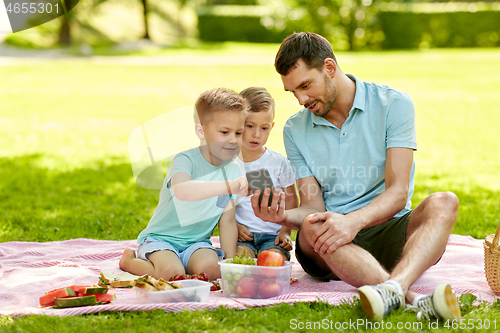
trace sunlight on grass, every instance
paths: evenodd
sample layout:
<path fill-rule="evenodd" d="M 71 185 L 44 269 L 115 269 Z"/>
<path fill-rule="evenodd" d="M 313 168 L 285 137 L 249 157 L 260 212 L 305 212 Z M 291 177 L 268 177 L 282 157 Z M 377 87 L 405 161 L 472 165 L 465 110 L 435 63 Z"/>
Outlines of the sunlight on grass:
<path fill-rule="evenodd" d="M 106 202 L 116 193 L 142 191 L 152 198 L 150 202 L 121 203 L 135 208 L 142 222 L 132 233 L 120 236 L 106 233 L 110 238 L 130 237 L 148 221 L 151 210 L 144 214 L 141 205 L 156 206 L 156 192 L 135 188 L 128 152 L 128 137 L 134 129 L 152 118 L 193 103 L 201 92 L 214 87 L 223 86 L 239 91 L 251 85 L 265 86 L 276 99 L 276 124 L 267 143 L 271 148 L 284 152 L 282 132 L 285 121 L 300 108 L 293 95 L 284 91 L 279 75 L 275 73 L 272 62 L 278 44 L 259 45 L 230 43 L 204 45 L 199 49 L 175 48 L 158 51 L 161 56 L 187 56 L 198 65 L 148 65 L 149 57 L 143 57 L 144 65 L 97 64 L 86 58 L 0 67 L 0 98 L 4 112 L 0 117 L 0 155 L 6 163 L 3 168 L 17 180 L 0 186 L 7 191 L 20 190 L 17 200 L 8 195 L 3 204 L 9 222 L 33 218 L 28 210 L 22 213 L 14 210 L 20 197 L 35 202 L 35 215 L 54 226 L 66 209 L 56 210 L 63 205 L 76 205 L 85 211 L 79 213 L 83 220 L 94 221 L 101 210 L 112 212 L 116 207 Z M 453 231 L 481 238 L 494 231 L 500 211 L 496 198 L 500 190 L 500 150 L 496 138 L 500 120 L 495 108 L 500 102 L 500 67 L 500 51 L 494 49 L 446 50 L 351 53 L 338 53 L 337 58 L 343 72 L 354 73 L 359 79 L 385 84 L 408 92 L 414 101 L 417 113 L 416 189 L 413 202 L 417 204 L 433 191 L 451 190 L 458 194 L 461 201 L 459 222 Z M 269 65 L 225 65 L 223 61 L 219 64 L 208 66 L 201 65 L 205 56 L 244 57 L 269 57 Z M 171 133 L 172 141 L 182 142 L 184 136 L 194 136 L 194 128 L 189 126 Z M 91 208 L 84 200 L 90 193 L 98 199 L 100 206 Z M 11 230 L 13 239 L 21 236 L 12 229 L 2 228 L 3 240 L 9 239 L 7 230 Z M 29 186 L 34 186 L 33 195 L 42 195 L 33 200 L 29 194 Z M 44 179 L 58 179 L 54 185 Z M 79 182 L 75 177 L 82 177 L 85 181 Z M 113 182 L 101 181 L 111 177 Z M 70 233 L 58 232 L 62 236 Z"/>

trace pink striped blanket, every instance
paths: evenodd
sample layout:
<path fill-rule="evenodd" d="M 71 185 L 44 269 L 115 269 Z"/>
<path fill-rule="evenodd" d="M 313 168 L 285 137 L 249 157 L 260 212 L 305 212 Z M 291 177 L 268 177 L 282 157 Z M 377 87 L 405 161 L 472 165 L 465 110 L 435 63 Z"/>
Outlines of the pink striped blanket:
<path fill-rule="evenodd" d="M 75 284 L 80 285 L 92 285 L 97 283 L 100 271 L 121 274 L 118 263 L 124 249 L 128 247 L 137 248 L 135 241 L 107 241 L 87 239 L 73 239 L 73 240 L 43 243 L 23 242 L 9 242 L 0 244 L 0 315 L 21 316 L 33 314 L 68 316 L 105 311 L 128 311 L 162 309 L 169 312 L 202 309 L 213 309 L 223 306 L 228 308 L 241 309 L 286 303 L 321 301 L 336 304 L 351 300 L 357 293 L 355 288 L 343 282 L 336 281 L 320 282 L 310 277 L 305 273 L 292 254 L 293 267 L 291 276 L 299 280 L 290 285 L 290 293 L 269 299 L 259 300 L 223 297 L 220 291 L 212 292 L 208 302 L 201 302 L 142 304 L 137 303 L 134 289 L 114 289 L 117 299 L 112 304 L 62 309 L 40 308 L 38 305 L 39 299 L 46 291 Z M 412 287 L 415 292 L 430 293 L 437 284 L 445 282 L 449 283 L 457 294 L 471 293 L 477 296 L 479 301 L 494 301 L 496 297 L 485 280 L 482 241 L 467 236 L 451 235 L 444 255 L 440 262 L 428 270 Z M 214 243 L 218 243 L 218 238 L 213 238 Z"/>

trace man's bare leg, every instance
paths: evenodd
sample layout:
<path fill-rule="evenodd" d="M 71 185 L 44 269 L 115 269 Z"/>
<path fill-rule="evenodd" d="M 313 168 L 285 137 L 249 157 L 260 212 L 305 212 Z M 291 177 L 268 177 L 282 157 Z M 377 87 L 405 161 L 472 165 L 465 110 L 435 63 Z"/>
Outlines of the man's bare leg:
<path fill-rule="evenodd" d="M 402 258 L 390 274 L 390 279 L 398 282 L 401 286 L 408 302 L 412 303 L 414 299 L 418 294 L 409 291 L 409 287 L 430 267 L 439 261 L 445 250 L 451 230 L 457 218 L 459 201 L 455 194 L 448 192 L 439 192 L 430 195 L 414 210 L 410 218 L 407 231 L 407 242 L 403 251 Z"/>
<path fill-rule="evenodd" d="M 424 200 L 412 213 L 407 229 L 407 241 L 403 250 L 402 258 L 391 273 L 389 281 L 379 285 L 367 285 L 358 289 L 364 311 L 369 318 L 380 320 L 393 309 L 403 305 L 404 301 L 403 294 L 407 301 L 413 304 L 412 309 L 417 312 L 417 318 L 428 318 L 432 317 L 451 320 L 457 320 L 461 318 L 459 306 L 455 295 L 449 285 L 445 283 L 437 285 L 431 295 L 419 295 L 415 292 L 409 291 L 409 287 L 420 277 L 422 273 L 439 260 L 445 250 L 449 235 L 457 217 L 458 207 L 458 199 L 452 192 L 433 194 Z"/>
<path fill-rule="evenodd" d="M 362 286 L 368 284 L 379 284 L 389 279 L 389 274 L 371 254 L 362 248 L 354 244 L 348 244 L 341 247 L 331 254 L 326 253 L 322 254 L 315 252 L 314 247 L 311 245 L 314 232 L 321 226 L 322 222 L 312 223 L 308 222 L 307 216 L 303 223 L 298 236 L 301 251 L 311 260 L 313 260 L 323 271 L 330 271 L 343 281 L 356 287 Z"/>

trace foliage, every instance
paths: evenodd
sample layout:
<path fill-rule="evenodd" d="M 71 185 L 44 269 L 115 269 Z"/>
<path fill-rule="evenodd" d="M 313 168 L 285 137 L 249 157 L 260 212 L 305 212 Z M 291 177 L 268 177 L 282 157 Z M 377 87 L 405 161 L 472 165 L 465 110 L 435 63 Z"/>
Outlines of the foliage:
<path fill-rule="evenodd" d="M 383 44 L 384 49 L 393 49 L 427 47 L 491 47 L 500 46 L 500 27 L 497 22 L 500 22 L 500 11 L 492 11 L 462 12 L 455 12 L 455 11 L 435 13 L 408 12 L 404 11 L 383 11 L 379 14 L 382 27 L 385 37 Z"/>
<path fill-rule="evenodd" d="M 9 44 L 22 47 L 47 48 L 58 46 L 87 44 L 96 47 L 112 45 L 119 42 L 131 40 L 138 40 L 144 37 L 145 31 L 145 21 L 143 4 L 141 0 L 80 0 L 77 6 L 69 12 L 56 19 L 25 31 L 9 35 L 5 41 Z M 173 44 L 178 40 L 192 37 L 196 34 L 194 10 L 190 7 L 194 0 L 172 0 L 168 1 L 156 0 L 146 0 L 149 38 L 160 43 Z"/>
<path fill-rule="evenodd" d="M 198 10 L 198 16 L 200 39 L 207 41 L 221 41 L 226 40 L 264 42 L 280 42 L 286 36 L 295 31 L 311 31 L 321 34 L 331 41 L 336 50 L 360 49 L 366 46 L 375 47 L 383 40 L 382 35 L 376 23 L 376 16 L 377 12 L 372 4 L 372 0 L 274 0 L 265 2 L 261 1 L 261 5 L 267 8 L 263 13 L 249 14 L 253 6 L 241 6 L 241 11 L 234 5 L 222 14 L 212 10 Z"/>
<path fill-rule="evenodd" d="M 274 29 L 268 29 L 262 25 L 260 16 L 230 16 L 208 15 L 198 15 L 198 22 L 199 38 L 204 41 L 217 42 L 230 41 L 267 43 L 281 41 L 287 36 L 287 32 L 277 31 Z"/>
<path fill-rule="evenodd" d="M 310 31 L 318 33 L 329 39 L 335 50 L 389 49 L 443 47 L 494 47 L 500 45 L 500 28 L 497 23 L 500 19 L 500 12 L 495 5 L 489 5 L 478 8 L 475 4 L 452 5 L 435 3 L 419 4 L 427 7 L 418 6 L 413 3 L 383 2 L 379 0 L 273 0 L 260 3 L 269 10 L 262 13 L 250 15 L 242 9 L 243 14 L 234 7 L 223 14 L 202 12 L 198 11 L 200 39 L 210 41 L 221 41 L 225 40 L 267 42 L 280 42 L 284 37 L 295 31 Z M 253 6 L 243 6 L 249 10 Z"/>

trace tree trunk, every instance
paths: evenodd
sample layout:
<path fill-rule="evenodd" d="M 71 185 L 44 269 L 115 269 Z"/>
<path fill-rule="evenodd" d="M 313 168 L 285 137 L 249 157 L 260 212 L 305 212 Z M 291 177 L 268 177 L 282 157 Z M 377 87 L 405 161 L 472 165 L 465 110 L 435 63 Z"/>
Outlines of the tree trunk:
<path fill-rule="evenodd" d="M 145 32 L 143 38 L 146 39 L 150 40 L 148 25 L 148 13 L 147 4 L 147 0 L 142 0 L 143 7 L 144 11 L 144 18 Z"/>
<path fill-rule="evenodd" d="M 59 44 L 64 45 L 66 46 L 71 45 L 72 42 L 69 21 L 69 20 L 66 13 L 65 15 L 62 15 L 63 22 L 59 32 Z"/>

